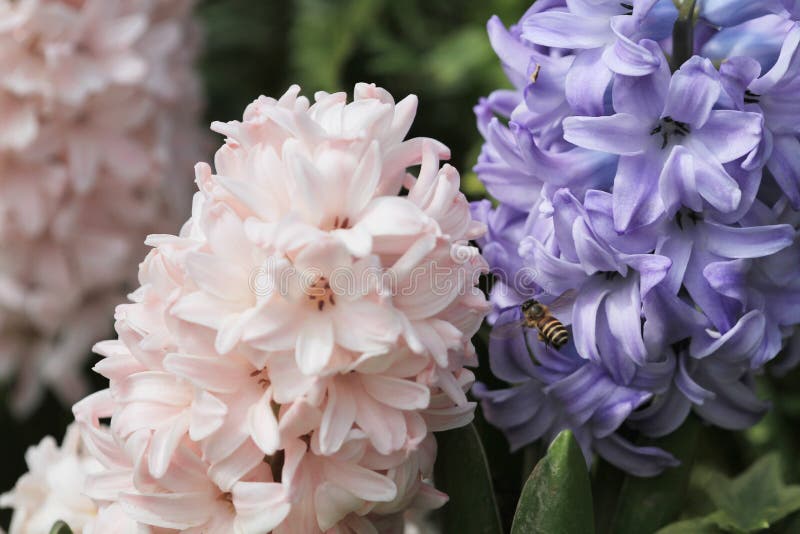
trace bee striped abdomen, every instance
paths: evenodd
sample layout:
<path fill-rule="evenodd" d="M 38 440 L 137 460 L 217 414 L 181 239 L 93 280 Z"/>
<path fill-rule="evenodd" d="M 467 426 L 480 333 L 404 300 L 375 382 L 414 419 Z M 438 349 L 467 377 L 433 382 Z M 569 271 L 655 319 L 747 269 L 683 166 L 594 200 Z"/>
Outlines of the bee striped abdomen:
<path fill-rule="evenodd" d="M 569 335 L 567 330 L 563 324 L 557 319 L 551 315 L 547 315 L 538 321 L 537 328 L 546 343 L 553 345 L 557 349 L 567 343 Z"/>

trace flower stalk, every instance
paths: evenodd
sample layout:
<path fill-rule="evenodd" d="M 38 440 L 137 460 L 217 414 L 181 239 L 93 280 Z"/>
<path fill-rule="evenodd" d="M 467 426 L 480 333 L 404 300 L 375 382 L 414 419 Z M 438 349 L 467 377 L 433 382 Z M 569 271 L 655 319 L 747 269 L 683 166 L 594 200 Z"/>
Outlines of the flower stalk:
<path fill-rule="evenodd" d="M 679 16 L 674 26 L 673 33 L 673 51 L 671 59 L 671 68 L 673 72 L 678 70 L 683 63 L 693 55 L 694 43 L 694 27 L 698 5 L 697 0 L 675 0 L 676 6 L 679 10 Z"/>

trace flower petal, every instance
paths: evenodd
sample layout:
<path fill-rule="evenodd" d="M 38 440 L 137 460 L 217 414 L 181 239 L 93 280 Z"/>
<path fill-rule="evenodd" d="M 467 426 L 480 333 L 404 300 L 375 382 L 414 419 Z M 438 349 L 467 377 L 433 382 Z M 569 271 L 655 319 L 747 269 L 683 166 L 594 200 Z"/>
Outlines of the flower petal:
<path fill-rule="evenodd" d="M 598 117 L 568 117 L 563 121 L 564 139 L 576 145 L 588 149 L 623 155 L 633 155 L 642 154 L 649 144 L 649 125 L 643 123 L 640 118 L 623 113 L 610 116 Z"/>

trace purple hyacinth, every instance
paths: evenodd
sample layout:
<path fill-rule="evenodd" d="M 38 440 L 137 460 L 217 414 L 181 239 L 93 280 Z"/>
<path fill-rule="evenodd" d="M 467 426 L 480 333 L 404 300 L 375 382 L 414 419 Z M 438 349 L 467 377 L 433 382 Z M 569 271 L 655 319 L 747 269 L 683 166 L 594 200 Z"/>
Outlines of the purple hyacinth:
<path fill-rule="evenodd" d="M 651 476 L 676 463 L 668 453 L 651 447 L 638 447 L 624 438 L 632 429 L 648 436 L 662 436 L 676 429 L 692 411 L 710 423 L 729 429 L 745 429 L 759 420 L 769 406 L 754 393 L 754 378 L 770 361 L 782 372 L 800 362 L 800 237 L 800 91 L 800 15 L 791 1 L 775 0 L 753 3 L 724 0 L 703 2 L 701 9 L 676 11 L 672 1 L 633 0 L 629 3 L 540 0 L 513 27 L 507 28 L 496 17 L 488 22 L 489 38 L 514 88 L 494 91 L 474 108 L 485 143 L 475 169 L 498 205 L 485 201 L 473 205 L 473 214 L 488 225 L 488 233 L 480 243 L 495 275 L 491 296 L 495 329 L 490 344 L 491 370 L 510 387 L 494 391 L 479 383 L 473 388 L 489 421 L 503 430 L 514 450 L 540 438 L 549 440 L 564 427 L 573 430 L 589 461 L 594 453 L 635 475 Z M 548 305 L 570 332 L 570 342 L 558 351 L 521 326 L 508 338 L 509 323 L 519 324 L 521 303 L 532 297 Z"/>

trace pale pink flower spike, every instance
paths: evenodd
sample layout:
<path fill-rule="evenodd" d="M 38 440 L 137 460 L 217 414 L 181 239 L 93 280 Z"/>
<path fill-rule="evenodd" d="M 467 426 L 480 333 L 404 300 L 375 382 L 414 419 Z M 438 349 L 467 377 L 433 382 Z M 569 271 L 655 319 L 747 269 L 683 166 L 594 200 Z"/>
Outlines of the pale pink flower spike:
<path fill-rule="evenodd" d="M 438 140 L 406 137 L 418 104 L 412 95 L 396 103 L 388 92 L 372 85 L 357 84 L 353 103 L 343 94 L 316 93 L 313 105 L 293 86 L 278 100 L 262 97 L 248 106 L 242 122 L 214 123 L 213 129 L 228 137 L 215 157 L 215 169 L 199 163 L 192 215 L 178 236 L 152 235 L 147 241 L 153 248 L 139 269 L 140 288 L 115 312 L 118 339 L 99 343 L 96 371 L 109 379 L 109 388 L 78 402 L 73 409 L 88 449 L 104 469 L 89 476 L 84 490 L 110 516 L 120 512 L 150 532 L 276 534 L 402 532 L 404 515 L 441 506 L 448 497 L 433 487 L 432 472 L 437 450 L 433 432 L 469 424 L 475 407 L 464 394 L 475 378 L 464 366 L 477 364 L 471 341 L 488 308 L 476 284 L 487 265 L 469 241 L 485 230 L 472 219 L 455 169 L 439 162 L 450 154 Z M 420 164 L 416 177 L 406 170 Z"/>

